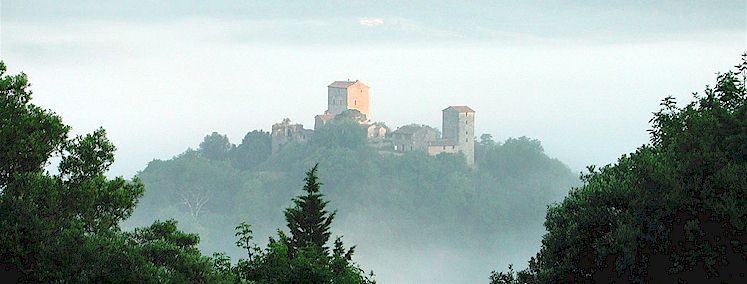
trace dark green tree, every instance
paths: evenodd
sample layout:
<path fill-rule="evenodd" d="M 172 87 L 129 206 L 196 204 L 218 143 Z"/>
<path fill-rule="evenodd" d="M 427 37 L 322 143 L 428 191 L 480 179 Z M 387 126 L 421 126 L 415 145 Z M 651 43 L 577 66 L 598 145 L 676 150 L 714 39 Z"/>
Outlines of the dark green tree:
<path fill-rule="evenodd" d="M 255 130 L 246 134 L 239 146 L 237 146 L 231 154 L 233 160 L 237 168 L 245 170 L 252 169 L 256 167 L 263 162 L 266 161 L 271 154 L 271 140 L 270 133 L 259 130 Z"/>
<path fill-rule="evenodd" d="M 205 136 L 204 140 L 200 143 L 198 151 L 204 157 L 211 160 L 224 160 L 228 158 L 230 153 L 234 148 L 235 146 L 229 142 L 229 140 L 226 135 L 224 135 L 214 132 L 212 134 Z"/>
<path fill-rule="evenodd" d="M 307 193 L 293 199 L 295 206 L 291 208 L 286 209 L 285 213 L 286 222 L 291 234 L 289 246 L 291 253 L 303 247 L 312 247 L 317 248 L 326 254 L 328 250 L 325 244 L 329 241 L 330 233 L 330 227 L 336 212 L 328 212 L 325 208 L 329 202 L 322 199 L 323 195 L 319 192 L 321 184 L 316 175 L 318 163 L 313 168 L 306 173 L 305 184 L 303 190 Z"/>
<path fill-rule="evenodd" d="M 6 75 L 6 64 L 0 62 L 0 113 L 0 190 L 14 179 L 14 173 L 38 173 L 42 171 L 45 164 L 52 153 L 61 151 L 68 134 L 70 127 L 61 123 L 61 118 L 51 111 L 43 109 L 30 103 L 32 92 L 28 89 L 29 85 L 26 74 Z"/>
<path fill-rule="evenodd" d="M 322 147 L 333 148 L 342 147 L 354 149 L 363 147 L 367 145 L 367 137 L 366 130 L 356 121 L 344 117 L 338 118 L 336 117 L 315 131 L 311 139 L 311 144 L 317 147 Z"/>
<path fill-rule="evenodd" d="M 540 252 L 530 261 L 528 270 L 513 283 L 597 283 L 622 282 L 645 283 L 741 283 L 747 279 L 747 202 L 747 152 L 744 145 L 747 140 L 747 90 L 745 86 L 747 53 L 736 70 L 718 75 L 715 87 L 707 87 L 703 96 L 695 94 L 695 100 L 680 109 L 672 97 L 664 98 L 661 109 L 652 118 L 651 142 L 620 158 L 617 163 L 599 168 L 589 167 L 589 173 L 583 176 L 584 187 L 572 190 L 562 203 L 549 209 L 545 223 L 548 233 L 544 236 Z"/>
<path fill-rule="evenodd" d="M 104 174 L 113 162 L 115 148 L 107 138 L 104 129 L 70 139 L 66 138 L 70 127 L 63 124 L 59 117 L 32 104 L 25 75 L 5 76 L 5 64 L 0 62 L 0 155 L 0 258 L 0 273 L 9 270 L 16 273 L 18 282 L 91 283 L 133 282 L 138 283 L 171 283 L 220 282 L 226 280 L 213 269 L 210 259 L 201 255 L 196 248 L 197 236 L 178 232 L 174 222 L 156 222 L 151 227 L 126 234 L 120 230 L 119 223 L 130 216 L 145 187 L 138 179 L 127 181 L 121 178 L 107 179 Z M 58 168 L 59 174 L 53 175 L 43 170 L 53 155 L 60 157 Z"/>
<path fill-rule="evenodd" d="M 346 250 L 339 236 L 334 242 L 334 247 L 330 253 L 326 245 L 330 235 L 329 231 L 335 212 L 329 213 L 325 209 L 328 202 L 322 199 L 323 195 L 319 191 L 321 185 L 316 175 L 318 164 L 306 173 L 304 190 L 306 194 L 293 199 L 296 206 L 286 209 L 285 214 L 288 225 L 292 235 L 288 236 L 282 231 L 278 229 L 278 239 L 270 237 L 268 247 L 263 252 L 249 243 L 252 238 L 250 226 L 244 223 L 236 227 L 237 245 L 247 250 L 250 259 L 240 259 L 235 270 L 240 279 L 262 283 L 376 283 L 373 279 L 373 273 L 366 275 L 361 268 L 352 261 L 354 246 Z"/>

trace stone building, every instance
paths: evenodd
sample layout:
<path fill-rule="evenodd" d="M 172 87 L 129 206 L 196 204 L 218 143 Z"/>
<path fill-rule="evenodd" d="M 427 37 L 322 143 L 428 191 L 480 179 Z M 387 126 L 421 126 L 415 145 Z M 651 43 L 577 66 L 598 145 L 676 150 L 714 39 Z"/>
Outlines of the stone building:
<path fill-rule="evenodd" d="M 421 125 L 412 124 L 400 127 L 391 134 L 391 140 L 394 147 L 394 151 L 400 152 L 415 151 L 420 151 L 427 152 L 429 143 L 438 139 L 438 131 L 432 127 Z"/>
<path fill-rule="evenodd" d="M 339 114 L 348 109 L 354 109 L 358 110 L 370 120 L 371 117 L 369 109 L 369 87 L 358 80 L 354 81 L 336 81 L 328 85 L 328 108 L 326 113 L 332 114 L 332 116 Z"/>
<path fill-rule="evenodd" d="M 464 153 L 467 165 L 474 166 L 474 122 L 475 111 L 467 106 L 450 106 L 442 111 L 442 132 L 440 136 L 438 130 L 429 126 L 412 124 L 403 126 L 390 133 L 388 128 L 382 123 L 372 123 L 370 119 L 369 98 L 369 87 L 358 80 L 354 81 L 335 81 L 328 86 L 328 109 L 322 114 L 316 115 L 314 128 L 318 129 L 336 118 L 341 119 L 351 119 L 359 123 L 360 127 L 366 132 L 368 144 L 383 153 L 393 153 L 397 154 L 409 151 L 421 151 L 430 155 L 437 155 L 441 153 Z M 272 126 L 272 153 L 277 153 L 285 145 L 292 142 L 300 143 L 308 141 L 311 137 L 313 130 L 306 129 L 300 124 L 292 124 L 288 118 Z"/>
<path fill-rule="evenodd" d="M 315 116 L 315 120 L 314 129 L 317 130 L 328 122 L 334 119 L 335 115 L 332 114 L 325 110 L 324 114 L 318 115 Z"/>
<path fill-rule="evenodd" d="M 475 111 L 467 106 L 450 106 L 442 111 L 442 139 L 438 141 L 433 141 L 428 148 L 429 155 L 436 155 L 440 153 L 451 153 L 462 152 L 466 159 L 467 165 L 474 165 L 474 142 L 475 135 L 474 131 L 475 115 Z"/>
<path fill-rule="evenodd" d="M 273 154 L 278 152 L 285 144 L 292 142 L 297 142 L 299 143 L 308 141 L 313 133 L 313 130 L 308 129 L 304 129 L 302 124 L 291 124 L 290 119 L 286 118 L 281 122 L 272 125 L 271 140 L 271 148 Z"/>
<path fill-rule="evenodd" d="M 369 87 L 358 80 L 354 81 L 335 81 L 328 86 L 328 109 L 322 114 L 315 116 L 315 122 L 314 129 L 317 129 L 333 119 L 338 115 L 346 111 L 352 109 L 357 110 L 367 118 L 360 124 L 366 124 L 370 122 L 369 95 Z"/>
<path fill-rule="evenodd" d="M 383 123 L 373 123 L 371 124 L 367 124 L 366 126 L 367 138 L 370 139 L 384 139 L 386 136 L 388 129 Z"/>

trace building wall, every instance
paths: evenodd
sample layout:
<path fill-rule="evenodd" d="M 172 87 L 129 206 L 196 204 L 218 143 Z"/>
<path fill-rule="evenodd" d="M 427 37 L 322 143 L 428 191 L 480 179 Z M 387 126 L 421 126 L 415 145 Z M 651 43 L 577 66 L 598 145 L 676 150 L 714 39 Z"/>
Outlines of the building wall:
<path fill-rule="evenodd" d="M 348 102 L 347 93 L 347 89 L 331 87 L 328 87 L 328 112 L 333 115 L 336 115 L 341 113 L 347 109 L 347 100 Z"/>
<path fill-rule="evenodd" d="M 461 149 L 460 148 L 459 146 L 453 145 L 429 145 L 427 151 L 429 155 L 437 155 L 441 153 L 459 153 Z"/>
<path fill-rule="evenodd" d="M 369 122 L 371 118 L 369 106 L 369 87 L 365 85 L 360 82 L 356 82 L 356 83 L 348 87 L 347 92 L 347 109 L 354 109 L 358 110 L 365 115 Z"/>
<path fill-rule="evenodd" d="M 397 133 L 395 132 L 392 136 L 391 140 L 396 151 L 401 152 L 410 151 L 414 149 L 413 145 L 412 136 L 411 134 L 405 134 Z"/>
<path fill-rule="evenodd" d="M 413 146 L 415 150 L 419 150 L 427 152 L 427 148 L 430 142 L 438 139 L 438 134 L 436 130 L 429 127 L 422 127 L 421 129 L 412 134 L 412 138 L 413 142 Z"/>
<path fill-rule="evenodd" d="M 369 87 L 359 81 L 345 88 L 328 87 L 328 112 L 333 115 L 339 114 L 348 109 L 356 109 L 365 115 L 370 121 L 369 91 Z"/>
<path fill-rule="evenodd" d="M 397 151 L 401 152 L 412 151 L 420 151 L 427 152 L 427 149 L 430 142 L 438 139 L 438 134 L 436 130 L 429 127 L 421 127 L 417 131 L 410 133 L 403 133 L 393 132 L 392 136 L 392 140 L 393 146 L 395 146 Z"/>
<path fill-rule="evenodd" d="M 475 121 L 474 118 L 475 112 L 458 112 L 452 108 L 448 108 L 443 111 L 443 138 L 448 140 L 457 145 L 464 154 L 468 165 L 474 165 L 474 125 Z"/>
<path fill-rule="evenodd" d="M 291 142 L 304 142 L 308 140 L 310 134 L 309 130 L 304 129 L 302 124 L 290 124 L 290 119 L 284 119 L 281 123 L 277 123 L 272 126 L 271 139 L 271 149 L 273 154 L 281 150 L 284 145 Z"/>

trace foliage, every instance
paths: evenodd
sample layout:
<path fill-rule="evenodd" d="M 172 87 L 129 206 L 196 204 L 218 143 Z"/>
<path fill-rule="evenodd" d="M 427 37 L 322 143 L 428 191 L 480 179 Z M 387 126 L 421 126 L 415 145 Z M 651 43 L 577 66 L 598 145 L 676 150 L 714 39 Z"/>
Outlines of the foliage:
<path fill-rule="evenodd" d="M 317 174 L 324 183 L 325 197 L 332 201 L 326 208 L 339 212 L 335 217 L 336 231 L 344 232 L 348 240 L 365 241 L 367 248 L 384 248 L 382 254 L 390 255 L 409 250 L 427 253 L 435 246 L 451 249 L 473 255 L 471 265 L 478 271 L 490 271 L 489 258 L 483 251 L 503 249 L 517 255 L 525 246 L 539 243 L 543 231 L 542 223 L 546 206 L 566 193 L 565 189 L 578 184 L 578 180 L 566 166 L 546 155 L 536 141 L 528 138 L 517 138 L 505 143 L 493 142 L 480 149 L 491 159 L 481 161 L 476 169 L 467 166 L 459 155 L 447 154 L 432 156 L 417 152 L 410 152 L 400 155 L 377 151 L 363 142 L 354 142 L 340 130 L 334 130 L 338 125 L 332 123 L 327 125 L 329 132 L 317 130 L 309 143 L 289 144 L 263 162 L 244 170 L 224 161 L 211 161 L 189 150 L 169 160 L 151 162 L 138 176 L 149 187 L 128 226 L 145 226 L 153 216 L 161 219 L 176 218 L 184 230 L 199 233 L 202 238 L 201 249 L 205 252 L 225 251 L 232 258 L 246 257 L 246 248 L 237 249 L 233 238 L 225 233 L 243 221 L 250 223 L 255 236 L 275 235 L 275 229 L 286 224 L 285 216 L 276 213 L 294 205 L 291 200 L 303 185 L 304 174 L 318 162 L 319 166 Z M 178 197 L 195 188 L 202 188 L 212 193 L 201 214 L 194 217 Z M 505 164 L 515 160 L 523 162 L 520 172 L 513 170 Z M 365 132 L 358 132 L 354 138 L 365 142 Z M 358 125 L 348 124 L 350 131 L 362 131 Z M 255 239 L 264 248 L 268 242 L 266 238 Z M 380 271 L 382 263 L 375 266 Z"/>
<path fill-rule="evenodd" d="M 247 170 L 257 166 L 268 159 L 271 154 L 271 140 L 270 133 L 259 130 L 255 130 L 246 134 L 239 146 L 235 148 L 231 155 L 236 167 L 243 170 Z"/>
<path fill-rule="evenodd" d="M 326 147 L 333 148 L 342 147 L 354 149 L 366 145 L 366 130 L 357 122 L 352 119 L 347 119 L 338 115 L 337 117 L 315 130 L 311 140 L 311 144 L 320 147 Z"/>
<path fill-rule="evenodd" d="M 719 73 L 715 87 L 706 87 L 704 96 L 695 95 L 695 101 L 680 109 L 671 96 L 663 100 L 661 109 L 652 118 L 651 143 L 641 147 L 634 153 L 621 157 L 616 164 L 599 168 L 589 167 L 589 173 L 583 176 L 584 186 L 572 191 L 561 204 L 549 209 L 545 225 L 548 231 L 543 239 L 541 251 L 530 262 L 525 279 L 505 283 L 613 282 L 658 283 L 718 283 L 743 281 L 747 270 L 747 235 L 744 230 L 747 223 L 747 150 L 747 92 L 745 88 L 745 75 L 747 68 L 747 53 L 737 72 Z"/>
<path fill-rule="evenodd" d="M 292 235 L 289 246 L 291 253 L 303 247 L 309 247 L 320 248 L 322 252 L 327 253 L 326 243 L 328 242 L 330 235 L 329 229 L 336 213 L 336 212 L 328 213 L 325 208 L 329 201 L 322 201 L 323 195 L 319 192 L 320 188 L 320 184 L 316 175 L 318 163 L 306 174 L 304 189 L 306 195 L 299 196 L 293 199 L 296 206 L 286 209 L 285 214 L 287 225 Z"/>
<path fill-rule="evenodd" d="M 175 221 L 155 222 L 152 226 L 129 233 L 120 231 L 119 223 L 131 215 L 139 197 L 143 194 L 144 187 L 138 178 L 128 182 L 121 178 L 107 179 L 104 175 L 113 161 L 115 148 L 106 137 L 105 131 L 101 128 L 89 134 L 67 139 L 69 128 L 58 116 L 31 103 L 30 91 L 24 74 L 13 76 L 5 75 L 5 64 L 0 64 L 0 159 L 0 266 L 15 273 L 19 282 L 69 282 L 73 283 L 106 282 L 172 283 L 219 282 L 225 279 L 213 270 L 210 259 L 201 255 L 197 248 L 199 238 L 195 235 L 178 232 Z M 52 175 L 43 170 L 53 156 L 59 157 L 58 174 Z"/>
<path fill-rule="evenodd" d="M 358 123 L 364 123 L 368 121 L 368 119 L 365 114 L 361 113 L 359 110 L 355 109 L 348 109 L 338 114 L 334 117 L 334 120 L 339 121 L 347 120 L 350 121 Z"/>
<path fill-rule="evenodd" d="M 278 230 L 278 240 L 270 238 L 267 248 L 262 252 L 248 241 L 252 239 L 250 227 L 245 222 L 235 228 L 239 237 L 238 246 L 247 249 L 249 256 L 248 260 L 240 259 L 235 269 L 240 279 L 260 283 L 376 283 L 372 279 L 373 273 L 367 276 L 351 259 L 355 248 L 345 249 L 342 240 L 338 237 L 334 242 L 334 247 L 331 253 L 326 247 L 330 235 L 329 230 L 335 214 L 326 212 L 324 208 L 328 202 L 322 199 L 323 195 L 319 192 L 320 184 L 316 175 L 318 164 L 306 173 L 304 190 L 307 194 L 294 197 L 294 207 L 286 209 L 285 213 L 288 227 L 291 233 L 290 237 L 286 236 L 284 232 Z"/>
<path fill-rule="evenodd" d="M 30 103 L 32 91 L 28 90 L 29 85 L 26 74 L 10 75 L 5 74 L 7 69 L 4 63 L 0 62 L 0 94 L 2 101 L 0 107 L 0 146 L 0 190 L 14 179 L 14 173 L 40 173 L 49 156 L 54 152 L 59 152 L 67 138 L 69 127 L 61 123 L 61 118 L 49 110 L 45 110 Z"/>
<path fill-rule="evenodd" d="M 229 142 L 229 140 L 226 135 L 222 135 L 214 131 L 212 134 L 205 136 L 204 140 L 200 143 L 198 151 L 204 157 L 210 160 L 224 160 L 228 158 L 231 152 L 235 146 Z"/>

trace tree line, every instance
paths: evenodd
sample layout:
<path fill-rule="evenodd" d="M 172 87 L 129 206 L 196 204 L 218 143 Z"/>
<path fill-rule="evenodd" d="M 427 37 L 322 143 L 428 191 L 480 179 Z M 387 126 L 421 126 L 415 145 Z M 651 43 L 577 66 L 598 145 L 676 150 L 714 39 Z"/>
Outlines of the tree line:
<path fill-rule="evenodd" d="M 682 282 L 715 283 L 743 281 L 747 270 L 747 197 L 747 53 L 735 70 L 717 75 L 717 83 L 682 108 L 669 96 L 651 119 L 650 142 L 608 166 L 588 168 L 579 187 L 566 165 L 546 156 L 539 141 L 524 137 L 498 142 L 484 134 L 476 145 L 476 169 L 467 167 L 461 154 L 429 155 L 413 152 L 397 155 L 382 153 L 360 141 L 359 127 L 344 120 L 329 125 L 308 143 L 291 144 L 275 155 L 269 153 L 269 134 L 252 130 L 237 147 L 217 132 L 207 136 L 196 151 L 190 149 L 168 161 L 153 161 L 132 180 L 104 176 L 114 160 L 114 148 L 103 129 L 70 138 L 70 128 L 59 116 L 32 103 L 26 74 L 8 75 L 4 63 L 0 65 L 0 271 L 22 282 L 313 283 L 374 283 L 373 273 L 366 273 L 352 258 L 357 246 L 346 247 L 340 237 L 334 238 L 334 220 L 352 234 L 371 233 L 360 226 L 388 230 L 364 245 L 414 244 L 424 240 L 451 244 L 461 249 L 492 250 L 486 238 L 500 238 L 507 231 L 523 232 L 524 236 L 543 234 L 540 249 L 529 261 L 527 269 L 495 272 L 488 276 L 491 283 L 519 283 Z M 270 238 L 261 244 L 254 243 L 255 230 Z M 178 228 L 176 220 L 160 217 L 175 217 L 197 235 Z M 226 242 L 238 250 L 220 253 Z M 58 173 L 45 170 L 54 160 Z M 212 245 L 199 248 L 201 238 Z M 207 257 L 200 250 L 217 252 Z M 288 231 L 276 229 L 282 223 Z M 323 179 L 325 195 L 320 194 Z"/>
<path fill-rule="evenodd" d="M 236 227 L 236 245 L 246 250 L 248 255 L 234 266 L 226 254 L 216 253 L 211 257 L 203 255 L 197 247 L 201 238 L 196 234 L 180 231 L 175 220 L 156 221 L 148 226 L 128 231 L 122 230 L 119 223 L 130 217 L 145 189 L 139 178 L 128 181 L 121 178 L 109 179 L 103 176 L 113 161 L 115 148 L 107 138 L 103 128 L 82 136 L 69 137 L 70 126 L 64 124 L 59 116 L 32 103 L 26 74 L 7 75 L 4 63 L 0 62 L 0 175 L 0 272 L 5 280 L 21 282 L 116 283 L 374 283 L 373 274 L 366 274 L 351 260 L 355 247 L 345 248 L 340 238 L 335 239 L 331 251 L 328 246 L 331 226 L 336 212 L 325 210 L 327 203 L 320 192 L 316 166 L 306 173 L 305 193 L 293 199 L 294 205 L 284 210 L 290 235 L 278 230 L 278 235 L 264 250 L 250 242 L 253 237 L 250 225 L 243 223 Z M 53 157 L 59 157 L 58 174 L 52 174 L 45 169 Z"/>

